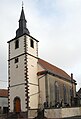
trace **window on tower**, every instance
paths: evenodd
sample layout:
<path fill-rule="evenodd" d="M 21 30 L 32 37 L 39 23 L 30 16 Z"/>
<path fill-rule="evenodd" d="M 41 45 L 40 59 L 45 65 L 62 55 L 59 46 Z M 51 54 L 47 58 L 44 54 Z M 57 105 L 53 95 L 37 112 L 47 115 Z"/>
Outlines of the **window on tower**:
<path fill-rule="evenodd" d="M 31 38 L 30 40 L 30 45 L 33 49 L 34 47 L 34 42 Z"/>
<path fill-rule="evenodd" d="M 19 40 L 16 40 L 15 43 L 15 49 L 19 48 Z"/>
<path fill-rule="evenodd" d="M 19 59 L 17 58 L 19 57 L 15 58 L 15 63 L 18 63 Z"/>

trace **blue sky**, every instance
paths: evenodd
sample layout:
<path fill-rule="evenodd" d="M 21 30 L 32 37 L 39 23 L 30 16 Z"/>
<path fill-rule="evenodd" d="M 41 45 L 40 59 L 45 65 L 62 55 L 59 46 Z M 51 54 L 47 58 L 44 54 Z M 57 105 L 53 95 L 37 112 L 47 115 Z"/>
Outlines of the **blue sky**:
<path fill-rule="evenodd" d="M 27 26 L 30 32 L 30 34 L 38 40 L 39 40 L 39 57 L 51 63 L 56 66 L 57 66 L 65 71 L 70 75 L 72 73 L 74 74 L 74 78 L 77 82 L 77 90 L 80 88 L 81 84 L 81 0 L 23 0 L 24 4 L 24 8 L 25 14 L 27 21 Z M 6 82 L 3 82 L 8 80 L 7 77 L 7 64 L 8 48 L 7 41 L 8 41 L 15 37 L 15 32 L 18 27 L 18 19 L 19 21 L 22 5 L 22 1 L 20 0 L 12 0 L 14 1 L 8 0 L 2 0 L 0 3 L 0 50 L 0 81 L 0 87 L 2 88 L 6 88 L 7 86 Z"/>

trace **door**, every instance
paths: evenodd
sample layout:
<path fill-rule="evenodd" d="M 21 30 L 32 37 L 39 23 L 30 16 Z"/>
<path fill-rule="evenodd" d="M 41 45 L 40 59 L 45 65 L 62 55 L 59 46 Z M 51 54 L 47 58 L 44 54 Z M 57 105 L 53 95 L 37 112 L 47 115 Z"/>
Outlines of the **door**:
<path fill-rule="evenodd" d="M 19 112 L 21 111 L 21 102 L 19 97 L 16 97 L 14 100 L 14 111 L 18 113 Z"/>

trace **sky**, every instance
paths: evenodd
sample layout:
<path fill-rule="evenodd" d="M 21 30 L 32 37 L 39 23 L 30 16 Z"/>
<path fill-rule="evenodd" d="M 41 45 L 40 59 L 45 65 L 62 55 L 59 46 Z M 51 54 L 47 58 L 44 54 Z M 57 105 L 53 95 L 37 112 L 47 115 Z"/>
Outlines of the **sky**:
<path fill-rule="evenodd" d="M 27 27 L 31 33 L 29 34 L 38 40 L 39 40 L 39 57 L 62 69 L 70 75 L 73 73 L 73 76 L 77 83 L 77 91 L 81 86 L 81 0 L 23 0 L 24 5 L 24 9 L 25 15 L 27 22 Z M 22 1 L 20 0 L 0 0 L 0 47 L 0 88 L 7 88 L 8 84 L 8 71 L 7 67 L 8 61 L 7 63 L 8 57 L 8 46 L 7 41 L 11 40 L 12 39 L 16 36 L 16 31 L 18 27 L 18 20 L 19 20 L 22 7 Z"/>

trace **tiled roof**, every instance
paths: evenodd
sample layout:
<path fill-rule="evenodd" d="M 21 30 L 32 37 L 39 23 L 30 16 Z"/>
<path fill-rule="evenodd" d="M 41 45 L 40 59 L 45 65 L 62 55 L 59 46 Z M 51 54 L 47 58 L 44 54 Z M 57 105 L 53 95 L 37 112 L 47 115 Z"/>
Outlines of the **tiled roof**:
<path fill-rule="evenodd" d="M 8 90 L 6 89 L 0 89 L 0 97 L 8 97 Z"/>
<path fill-rule="evenodd" d="M 54 74 L 67 79 L 71 80 L 71 78 L 66 72 L 59 68 L 43 60 L 39 58 L 38 61 L 38 62 L 45 70 L 49 71 Z"/>
<path fill-rule="evenodd" d="M 80 94 L 81 94 L 81 88 L 80 88 L 77 93 Z"/>

